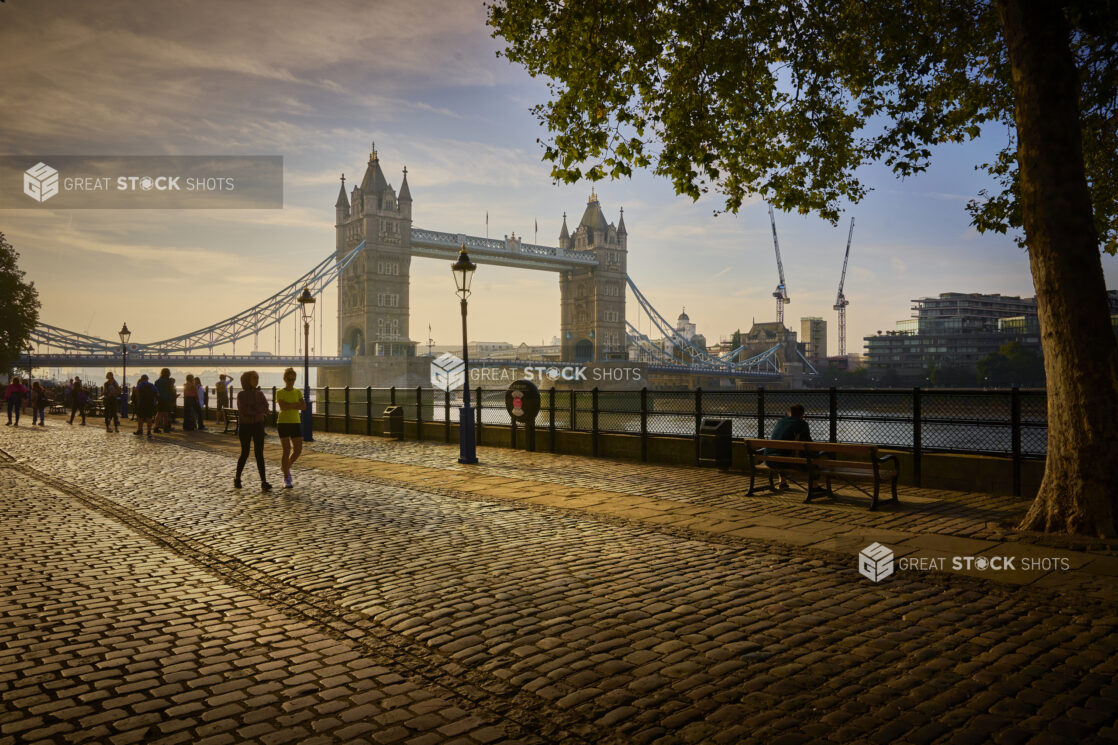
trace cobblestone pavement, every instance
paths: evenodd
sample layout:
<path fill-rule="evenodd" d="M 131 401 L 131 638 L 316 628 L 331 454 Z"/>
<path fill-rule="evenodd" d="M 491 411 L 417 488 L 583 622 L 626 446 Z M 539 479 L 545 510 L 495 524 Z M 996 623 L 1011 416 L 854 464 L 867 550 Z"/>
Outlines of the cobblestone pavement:
<path fill-rule="evenodd" d="M 887 505 L 874 514 L 867 510 L 867 494 L 849 485 L 836 486 L 837 500 L 803 504 L 803 490 L 774 494 L 764 493 L 764 500 L 748 496 L 749 476 L 740 472 L 723 473 L 710 469 L 613 461 L 486 447 L 486 459 L 477 466 L 463 466 L 446 456 L 445 445 L 429 442 L 399 443 L 388 439 L 316 433 L 315 450 L 388 463 L 430 467 L 454 471 L 473 469 L 488 475 L 607 490 L 717 508 L 730 508 L 751 513 L 817 520 L 839 517 L 847 525 L 888 530 L 898 528 L 913 532 L 932 531 L 939 533 L 980 538 L 1006 538 L 1005 525 L 1019 522 L 1030 501 L 1012 497 L 901 486 L 903 498 L 899 505 Z"/>
<path fill-rule="evenodd" d="M 2 431 L 0 446 L 13 460 L 0 462 L 0 742 L 645 742 L 1098 743 L 1118 741 L 1118 615 L 1111 597 L 1058 593 L 1055 585 L 1019 587 L 955 575 L 904 571 L 877 585 L 858 576 L 849 557 L 728 532 L 708 535 L 631 510 L 604 512 L 505 498 L 501 489 L 553 496 L 566 481 L 581 494 L 594 487 L 593 463 L 558 459 L 562 473 L 546 472 L 546 455 L 530 456 L 514 480 L 487 470 L 461 473 L 452 490 L 422 483 L 450 449 L 415 445 L 414 465 L 343 456 L 339 448 L 390 448 L 384 441 L 322 437 L 291 491 L 232 490 L 229 437 L 177 434 L 151 442 L 90 427 L 66 427 L 53 418 L 46 428 Z M 521 454 L 484 449 L 485 461 L 518 463 Z M 686 511 L 703 496 L 657 495 Z"/>

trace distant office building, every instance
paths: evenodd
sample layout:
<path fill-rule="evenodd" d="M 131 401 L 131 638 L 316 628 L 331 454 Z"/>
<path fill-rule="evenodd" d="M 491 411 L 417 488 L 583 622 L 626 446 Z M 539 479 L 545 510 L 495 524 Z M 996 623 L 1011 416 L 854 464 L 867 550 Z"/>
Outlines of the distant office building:
<path fill-rule="evenodd" d="M 1041 351 L 1035 298 L 1024 298 L 994 294 L 943 293 L 939 296 L 913 300 L 913 317 L 897 322 L 896 329 L 865 338 L 865 363 L 871 374 L 883 374 L 890 370 L 907 382 L 922 382 L 931 368 L 976 374 L 978 361 L 1014 341 L 1039 355 Z"/>
<path fill-rule="evenodd" d="M 827 323 L 822 317 L 802 317 L 800 339 L 805 345 L 804 355 L 817 366 L 827 358 Z"/>

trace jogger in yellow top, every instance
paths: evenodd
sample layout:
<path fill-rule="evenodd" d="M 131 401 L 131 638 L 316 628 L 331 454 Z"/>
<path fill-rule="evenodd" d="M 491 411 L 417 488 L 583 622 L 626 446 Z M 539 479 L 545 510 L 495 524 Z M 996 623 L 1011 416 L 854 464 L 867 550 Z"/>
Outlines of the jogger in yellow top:
<path fill-rule="evenodd" d="M 277 391 L 276 398 L 279 409 L 277 420 L 277 427 L 283 450 L 282 467 L 285 488 L 293 488 L 293 477 L 291 473 L 291 467 L 301 454 L 303 445 L 300 413 L 306 408 L 302 392 L 294 387 L 297 376 L 296 370 L 289 367 L 284 372 L 285 387 Z"/>

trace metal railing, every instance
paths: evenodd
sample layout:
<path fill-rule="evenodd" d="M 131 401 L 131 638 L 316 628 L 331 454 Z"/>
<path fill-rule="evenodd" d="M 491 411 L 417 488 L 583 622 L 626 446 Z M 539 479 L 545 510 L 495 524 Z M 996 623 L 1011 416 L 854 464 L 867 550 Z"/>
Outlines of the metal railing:
<path fill-rule="evenodd" d="M 1045 389 L 854 389 L 770 390 L 760 388 L 730 391 L 620 391 L 544 389 L 536 428 L 551 432 L 570 431 L 590 433 L 592 454 L 599 453 L 599 435 L 620 433 L 640 436 L 642 461 L 647 459 L 647 439 L 658 435 L 696 439 L 704 418 L 731 419 L 733 438 L 765 438 L 794 403 L 802 404 L 814 440 L 869 444 L 912 453 L 914 482 L 919 486 L 923 453 L 961 453 L 1011 457 L 1014 494 L 1021 494 L 1021 461 L 1045 457 L 1047 441 L 1047 402 Z M 387 406 L 400 406 L 409 422 L 442 424 L 445 440 L 449 442 L 462 404 L 462 392 L 428 388 L 321 388 L 311 388 L 311 411 L 322 418 L 322 431 L 370 435 Z M 511 424 L 505 408 L 505 388 L 472 388 L 479 442 L 485 426 Z M 207 413 L 218 405 L 214 389 L 208 387 Z M 274 409 L 276 388 L 263 391 Z M 235 405 L 237 388 L 229 386 L 229 404 Z M 552 451 L 557 438 L 550 437 Z"/>
<path fill-rule="evenodd" d="M 1046 454 L 1047 432 L 1046 392 L 1042 389 L 854 389 L 770 390 L 760 388 L 734 391 L 616 391 L 543 389 L 538 426 L 556 430 L 695 437 L 702 418 L 730 418 L 734 438 L 764 438 L 794 402 L 803 405 L 814 440 L 870 444 L 917 452 L 946 452 L 1040 458 Z M 369 429 L 365 421 L 380 419 L 386 406 L 401 405 L 408 421 L 457 423 L 462 392 L 428 388 L 324 388 L 311 388 L 311 411 L 327 417 L 330 431 L 361 432 Z M 509 425 L 504 405 L 505 388 L 473 388 L 478 425 Z M 217 406 L 216 389 L 207 385 L 207 409 Z M 228 405 L 235 406 L 237 387 L 229 386 Z M 263 389 L 267 399 L 274 404 L 275 387 Z M 98 396 L 98 387 L 87 387 L 90 397 Z M 61 390 L 52 390 L 53 397 L 61 397 Z"/>

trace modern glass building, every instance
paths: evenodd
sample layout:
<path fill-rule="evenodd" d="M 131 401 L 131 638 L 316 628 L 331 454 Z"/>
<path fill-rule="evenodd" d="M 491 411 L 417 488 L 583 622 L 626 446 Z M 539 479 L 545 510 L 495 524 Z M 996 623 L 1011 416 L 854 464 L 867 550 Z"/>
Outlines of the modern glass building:
<path fill-rule="evenodd" d="M 883 375 L 892 369 L 903 381 L 915 384 L 924 382 L 930 368 L 958 370 L 975 373 L 978 361 L 1014 341 L 1040 355 L 1040 342 L 1035 299 L 995 294 L 960 293 L 943 293 L 939 296 L 912 300 L 913 317 L 897 322 L 895 330 L 865 337 L 866 365 L 872 375 Z"/>

